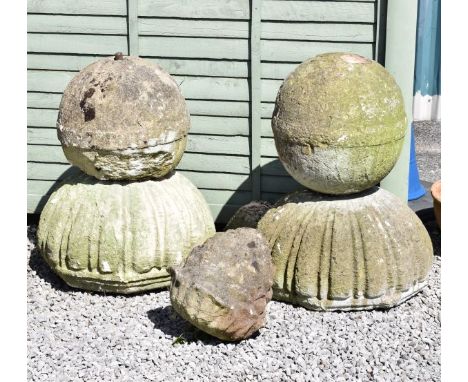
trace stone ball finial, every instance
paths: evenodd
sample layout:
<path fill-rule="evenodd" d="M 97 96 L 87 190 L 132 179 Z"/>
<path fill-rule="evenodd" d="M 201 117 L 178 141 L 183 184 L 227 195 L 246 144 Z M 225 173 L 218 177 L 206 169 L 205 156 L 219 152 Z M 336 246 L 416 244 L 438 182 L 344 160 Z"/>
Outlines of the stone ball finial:
<path fill-rule="evenodd" d="M 67 159 L 86 173 L 99 179 L 132 180 L 147 178 L 158 178 L 164 176 L 177 166 L 186 146 L 187 136 L 190 126 L 190 118 L 185 100 L 173 78 L 159 66 L 149 61 L 137 57 L 125 56 L 118 51 L 115 56 L 102 59 L 91 64 L 79 72 L 66 87 L 61 101 L 57 124 L 57 133 Z"/>
<path fill-rule="evenodd" d="M 348 194 L 358 192 L 374 186 L 390 172 L 396 162 L 401 150 L 407 125 L 403 98 L 399 87 L 388 71 L 378 63 L 355 54 L 345 53 L 327 53 L 312 58 L 299 65 L 285 80 L 278 93 L 272 119 L 272 128 L 279 157 L 289 174 L 297 181 L 306 187 L 319 192 L 331 194 Z"/>

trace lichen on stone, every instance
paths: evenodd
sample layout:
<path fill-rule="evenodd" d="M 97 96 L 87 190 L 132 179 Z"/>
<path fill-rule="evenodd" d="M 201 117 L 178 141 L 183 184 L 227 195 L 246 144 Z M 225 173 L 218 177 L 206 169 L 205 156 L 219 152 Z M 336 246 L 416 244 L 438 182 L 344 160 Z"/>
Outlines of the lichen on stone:
<path fill-rule="evenodd" d="M 202 243 L 215 233 L 213 219 L 207 204 L 199 190 L 180 173 L 172 173 L 161 179 L 136 182 L 108 181 L 99 181 L 82 173 L 70 177 L 51 195 L 42 212 L 38 230 L 38 246 L 44 258 L 54 271 L 71 286 L 88 290 L 129 294 L 168 286 L 170 281 L 168 267 L 178 265 L 188 254 L 193 247 Z"/>
<path fill-rule="evenodd" d="M 375 187 L 362 193 L 346 196 L 330 196 L 306 190 L 285 196 L 259 221 L 258 228 L 267 239 L 272 250 L 272 257 L 276 270 L 273 287 L 274 299 L 298 304 L 312 310 L 353 310 L 392 307 L 406 300 L 424 287 L 432 264 L 433 252 L 430 238 L 423 224 L 412 210 L 392 194 L 382 189 Z"/>
<path fill-rule="evenodd" d="M 279 157 L 288 172 L 302 185 L 319 192 L 334 194 L 347 194 L 361 191 L 375 185 L 388 174 L 393 167 L 401 151 L 406 129 L 406 118 L 402 94 L 396 82 L 384 67 L 376 62 L 357 55 L 346 53 L 328 53 L 311 58 L 300 65 L 285 79 L 278 93 L 272 119 L 272 126 L 275 142 Z"/>
<path fill-rule="evenodd" d="M 70 82 L 65 90 L 61 101 L 57 123 L 57 134 L 68 160 L 85 172 L 100 179 L 138 179 L 161 177 L 173 170 L 179 162 L 185 148 L 190 124 L 190 118 L 186 103 L 177 84 L 170 75 L 157 65 L 151 62 L 137 57 L 126 56 L 119 59 L 111 57 L 96 61 L 79 72 Z"/>

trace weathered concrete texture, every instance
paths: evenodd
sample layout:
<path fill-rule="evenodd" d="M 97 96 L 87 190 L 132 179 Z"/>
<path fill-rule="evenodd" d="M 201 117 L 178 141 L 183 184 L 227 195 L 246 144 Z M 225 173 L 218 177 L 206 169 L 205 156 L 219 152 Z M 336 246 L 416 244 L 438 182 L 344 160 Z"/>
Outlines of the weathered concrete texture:
<path fill-rule="evenodd" d="M 395 196 L 385 190 L 375 187 L 360 194 L 349 196 L 329 196 L 309 191 L 302 191 L 286 196 L 260 220 L 258 228 L 268 240 L 272 248 L 272 256 L 276 269 L 273 288 L 275 299 L 291 302 L 315 310 L 354 310 L 392 307 L 406 300 L 424 287 L 432 264 L 433 250 L 430 238 L 425 228 L 417 216 Z"/>
<path fill-rule="evenodd" d="M 173 308 L 185 319 L 200 329 L 222 340 L 236 341 L 247 338 L 265 325 L 266 307 L 272 296 L 272 288 L 274 268 L 272 264 L 269 247 L 265 239 L 257 230 L 250 228 L 240 228 L 218 233 L 209 239 L 201 246 L 195 247 L 181 267 L 173 269 L 170 296 Z"/>
<path fill-rule="evenodd" d="M 419 176 L 422 181 L 426 181 L 432 183 L 440 179 L 441 179 L 441 121 L 416 121 L 413 123 L 416 154 L 416 158 L 419 172 Z"/>
<path fill-rule="evenodd" d="M 406 118 L 401 91 L 392 76 L 379 63 L 354 54 L 344 53 L 330 53 L 317 56 L 302 63 L 285 80 L 278 93 L 272 119 L 272 128 L 279 157 L 292 177 L 305 186 L 316 191 L 332 194 L 346 194 L 358 192 L 373 186 L 388 174 L 393 167 L 400 153 L 406 129 Z"/>
<path fill-rule="evenodd" d="M 46 261 L 70 286 L 89 290 L 122 293 L 131 293 L 168 286 L 171 280 L 166 268 L 179 264 L 188 254 L 193 247 L 202 243 L 215 233 L 213 219 L 203 196 L 193 184 L 180 174 L 172 173 L 161 180 L 136 182 L 113 182 L 99 181 L 83 174 L 68 180 L 50 197 L 41 214 L 38 232 L 38 245 Z"/>
<path fill-rule="evenodd" d="M 269 202 L 263 201 L 253 201 L 239 208 L 231 218 L 226 225 L 225 230 L 236 229 L 242 227 L 256 228 L 259 221 L 263 216 L 272 206 Z"/>
<path fill-rule="evenodd" d="M 189 113 L 184 99 L 176 83 L 170 75 L 157 65 L 137 57 L 126 56 L 119 59 L 112 57 L 102 59 L 86 67 L 75 76 L 65 89 L 60 106 L 57 124 L 58 137 L 63 147 L 67 159 L 87 173 L 100 179 L 139 179 L 151 177 L 162 177 L 172 170 L 179 162 L 186 145 L 187 136 L 190 126 Z"/>

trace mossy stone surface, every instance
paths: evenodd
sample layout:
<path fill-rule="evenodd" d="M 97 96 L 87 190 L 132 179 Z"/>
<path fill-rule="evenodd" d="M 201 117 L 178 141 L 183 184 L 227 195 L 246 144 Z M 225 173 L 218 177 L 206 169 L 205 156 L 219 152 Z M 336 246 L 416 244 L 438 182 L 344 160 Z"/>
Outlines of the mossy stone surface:
<path fill-rule="evenodd" d="M 170 280 L 167 267 L 178 265 L 188 254 L 193 247 L 202 243 L 215 232 L 212 215 L 200 191 L 181 174 L 172 173 L 162 179 L 137 182 L 98 181 L 94 178 L 83 174 L 67 179 L 62 186 L 51 195 L 41 214 L 38 230 L 38 246 L 44 258 L 54 271 L 72 287 L 102 292 L 132 293 L 169 286 Z"/>
<path fill-rule="evenodd" d="M 173 78 L 158 65 L 138 57 L 116 55 L 96 61 L 79 72 L 70 82 L 65 90 L 61 101 L 57 123 L 57 133 L 67 159 L 86 173 L 100 179 L 130 180 L 162 177 L 174 169 L 179 162 L 186 146 L 187 136 L 190 126 L 190 119 L 185 100 Z"/>
<path fill-rule="evenodd" d="M 239 228 L 217 233 L 200 246 L 195 247 L 181 266 L 171 269 L 172 277 L 170 296 L 173 308 L 185 319 L 200 329 L 222 340 L 235 341 L 241 340 L 249 337 L 265 324 L 267 303 L 271 300 L 274 269 L 268 244 L 262 234 L 254 228 Z"/>
<path fill-rule="evenodd" d="M 390 172 L 397 160 L 402 147 L 407 122 L 401 91 L 392 76 L 379 63 L 357 55 L 348 53 L 327 53 L 310 59 L 299 65 L 285 80 L 278 93 L 272 119 L 272 128 L 279 157 L 288 172 L 300 183 L 306 187 L 319 192 L 331 194 L 346 194 L 358 192 L 374 186 Z"/>
<path fill-rule="evenodd" d="M 433 251 L 431 240 L 423 224 L 412 210 L 392 194 L 382 189 L 376 187 L 359 194 L 347 196 L 329 196 L 306 190 L 286 196 L 259 221 L 258 228 L 268 240 L 272 250 L 273 263 L 276 267 L 272 298 L 301 305 L 312 310 L 354 310 L 391 307 L 400 304 L 423 288 L 432 265 Z"/>

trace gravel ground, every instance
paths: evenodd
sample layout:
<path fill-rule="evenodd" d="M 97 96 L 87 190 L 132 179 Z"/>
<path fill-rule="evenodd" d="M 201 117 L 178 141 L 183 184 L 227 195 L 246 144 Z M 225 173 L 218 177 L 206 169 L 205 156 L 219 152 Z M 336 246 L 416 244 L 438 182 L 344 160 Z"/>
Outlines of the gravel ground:
<path fill-rule="evenodd" d="M 156 292 L 129 297 L 98 294 L 82 292 L 69 288 L 51 272 L 35 249 L 35 225 L 28 228 L 28 379 L 34 381 L 245 381 L 253 380 L 270 381 L 440 381 L 440 247 L 435 248 L 436 255 L 428 286 L 420 293 L 399 307 L 390 310 L 346 313 L 332 312 L 326 313 L 314 312 L 279 302 L 270 302 L 267 326 L 255 337 L 237 344 L 222 343 L 195 329 L 176 315 L 171 308 L 167 291 Z"/>

